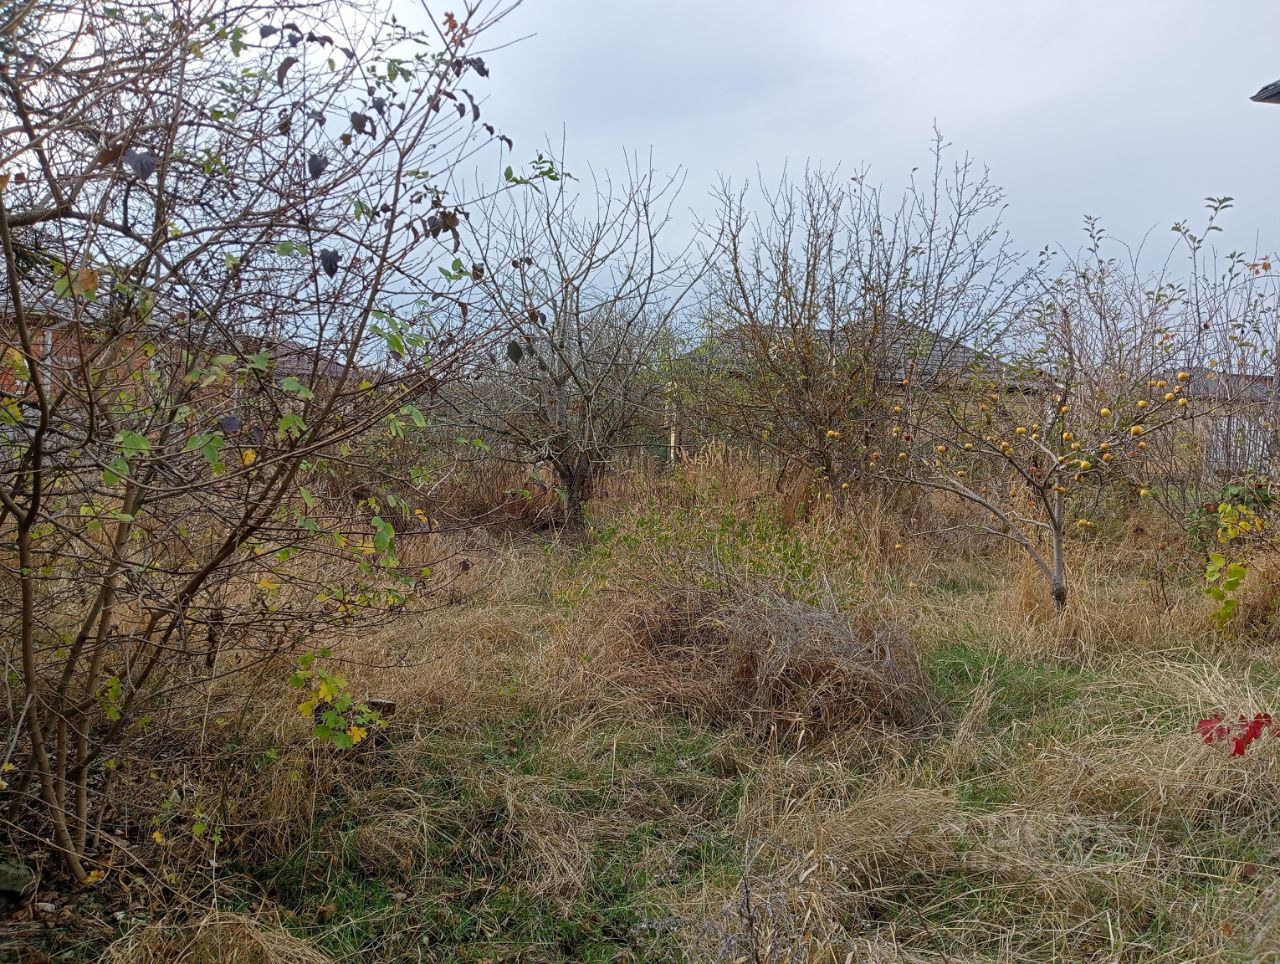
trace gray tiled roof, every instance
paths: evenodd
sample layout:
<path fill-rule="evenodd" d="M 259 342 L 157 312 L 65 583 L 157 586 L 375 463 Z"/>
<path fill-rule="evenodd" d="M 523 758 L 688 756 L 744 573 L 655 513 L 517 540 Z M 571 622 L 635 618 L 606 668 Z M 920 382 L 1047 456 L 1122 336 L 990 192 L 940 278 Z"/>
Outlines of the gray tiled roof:
<path fill-rule="evenodd" d="M 1280 400 L 1280 375 L 1258 373 L 1231 373 L 1203 367 L 1188 369 L 1190 377 L 1186 383 L 1186 392 L 1189 397 L 1220 401 L 1235 400 L 1261 404 Z"/>
<path fill-rule="evenodd" d="M 970 374 L 983 372 L 994 377 L 1008 374 L 1008 368 L 994 356 L 949 335 L 931 332 L 921 327 L 906 324 L 884 330 L 878 351 L 887 359 L 889 367 L 884 376 L 896 381 L 909 377 L 928 380 L 944 375 Z M 762 337 L 785 339 L 790 335 L 790 328 L 780 328 L 776 332 L 766 327 L 735 326 L 704 340 L 696 349 L 685 356 L 688 361 L 713 369 L 742 373 L 749 367 L 743 342 Z M 804 331 L 804 336 L 821 341 L 832 340 L 834 349 L 840 350 L 842 341 L 849 341 L 849 350 L 864 351 L 864 330 L 817 328 Z"/>

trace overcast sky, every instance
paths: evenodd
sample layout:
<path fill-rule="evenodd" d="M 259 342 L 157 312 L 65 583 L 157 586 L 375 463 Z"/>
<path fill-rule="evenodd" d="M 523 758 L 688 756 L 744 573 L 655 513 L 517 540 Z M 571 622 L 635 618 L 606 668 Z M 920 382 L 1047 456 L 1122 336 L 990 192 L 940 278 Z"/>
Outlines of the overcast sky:
<path fill-rule="evenodd" d="M 791 0 L 527 0 L 499 30 L 505 36 L 532 35 L 492 57 L 486 116 L 516 138 L 516 158 L 529 158 L 549 138 L 567 137 L 569 167 L 619 167 L 625 149 L 651 150 L 660 169 L 688 168 L 686 203 L 705 210 L 707 189 L 721 173 L 739 180 L 813 162 L 850 171 L 869 164 L 874 179 L 897 187 L 913 165 L 925 163 L 934 122 L 958 150 L 971 152 L 1009 192 L 1007 223 L 1021 249 L 1080 244 L 1082 214 L 1101 215 L 1111 235 L 1136 242 L 1151 228 L 1151 245 L 1164 250 L 1173 240 L 1168 227 L 1178 218 L 1199 218 L 1206 195 L 1233 195 L 1237 206 L 1227 219 L 1229 247 L 1272 250 L 1280 243 L 1280 106 L 1253 104 L 1248 96 L 1280 76 L 1280 3 L 1230 4 L 1205 0 L 1076 0 L 1071 4 L 999 0 Z"/>

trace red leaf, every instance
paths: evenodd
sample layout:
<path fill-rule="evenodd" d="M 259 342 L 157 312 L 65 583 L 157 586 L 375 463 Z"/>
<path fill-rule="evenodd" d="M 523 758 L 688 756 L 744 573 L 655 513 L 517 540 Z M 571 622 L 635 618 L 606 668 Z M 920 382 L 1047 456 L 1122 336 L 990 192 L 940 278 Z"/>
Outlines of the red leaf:
<path fill-rule="evenodd" d="M 1221 726 L 1223 718 L 1220 714 L 1209 718 L 1199 720 L 1196 725 L 1196 732 L 1203 737 L 1205 743 L 1211 743 L 1225 736 L 1225 728 Z"/>

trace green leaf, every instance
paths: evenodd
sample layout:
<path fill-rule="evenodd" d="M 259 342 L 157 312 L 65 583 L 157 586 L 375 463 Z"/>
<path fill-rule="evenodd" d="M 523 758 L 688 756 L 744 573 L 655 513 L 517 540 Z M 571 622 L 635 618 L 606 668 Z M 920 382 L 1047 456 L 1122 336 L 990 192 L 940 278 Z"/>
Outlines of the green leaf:
<path fill-rule="evenodd" d="M 129 430 L 123 430 L 115 436 L 115 442 L 123 448 L 126 458 L 130 458 L 147 454 L 151 448 L 150 440 L 143 434 Z"/>
<path fill-rule="evenodd" d="M 307 254 L 308 250 L 307 245 L 297 242 L 285 240 L 277 243 L 274 249 L 276 254 L 283 257 L 288 257 L 297 254 Z"/>
<path fill-rule="evenodd" d="M 284 391 L 294 394 L 305 401 L 314 398 L 314 392 L 297 378 L 290 375 L 281 381 L 280 386 Z"/>
<path fill-rule="evenodd" d="M 122 480 L 128 476 L 130 467 L 128 462 L 122 454 L 115 457 L 109 465 L 103 472 L 103 480 L 104 484 L 111 486 L 119 484 Z"/>
<path fill-rule="evenodd" d="M 220 451 L 225 446 L 226 442 L 221 432 L 214 432 L 194 435 L 187 442 L 184 451 L 192 451 L 199 450 L 207 462 L 216 468 L 220 463 Z"/>
<path fill-rule="evenodd" d="M 299 414 L 290 412 L 281 417 L 277 423 L 278 433 L 281 438 L 289 437 L 298 438 L 306 431 L 306 424 Z"/>
<path fill-rule="evenodd" d="M 386 553 L 392 546 L 395 532 L 392 524 L 378 516 L 375 516 L 370 520 L 375 529 L 374 546 L 379 553 Z"/>

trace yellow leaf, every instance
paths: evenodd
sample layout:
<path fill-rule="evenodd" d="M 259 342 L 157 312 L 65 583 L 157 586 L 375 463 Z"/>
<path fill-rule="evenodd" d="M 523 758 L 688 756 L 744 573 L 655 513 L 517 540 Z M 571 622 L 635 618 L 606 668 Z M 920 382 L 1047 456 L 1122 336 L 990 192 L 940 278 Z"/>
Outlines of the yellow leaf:
<path fill-rule="evenodd" d="M 252 465 L 257 459 L 257 452 L 253 449 L 244 449 L 241 454 L 241 458 L 243 465 L 248 466 Z"/>
<path fill-rule="evenodd" d="M 164 844 L 166 840 L 165 835 L 158 829 L 151 834 L 153 840 L 158 844 Z"/>
<path fill-rule="evenodd" d="M 95 869 L 88 874 L 85 881 L 86 885 L 92 885 L 97 883 L 104 879 L 105 875 L 105 872 L 99 869 Z"/>
<path fill-rule="evenodd" d="M 353 743 L 359 743 L 367 736 L 367 728 L 353 724 L 347 728 L 347 733 Z"/>
<path fill-rule="evenodd" d="M 332 701 L 339 693 L 338 688 L 329 681 L 322 681 L 318 688 L 318 692 L 320 699 L 327 701 Z"/>
<path fill-rule="evenodd" d="M 76 287 L 80 292 L 92 295 L 96 293 L 99 282 L 99 277 L 97 272 L 90 266 L 86 265 L 81 267 L 77 270 L 76 279 Z"/>
<path fill-rule="evenodd" d="M 265 591 L 272 591 L 280 588 L 280 584 L 266 576 L 264 576 L 258 580 L 257 587 Z"/>
<path fill-rule="evenodd" d="M 6 762 L 2 765 L 0 765 L 0 772 L 13 772 L 17 769 L 15 764 L 11 762 Z"/>
<path fill-rule="evenodd" d="M 299 713 L 304 717 L 309 717 L 313 715 L 316 705 L 316 699 L 312 698 L 300 703 L 298 707 Z"/>

